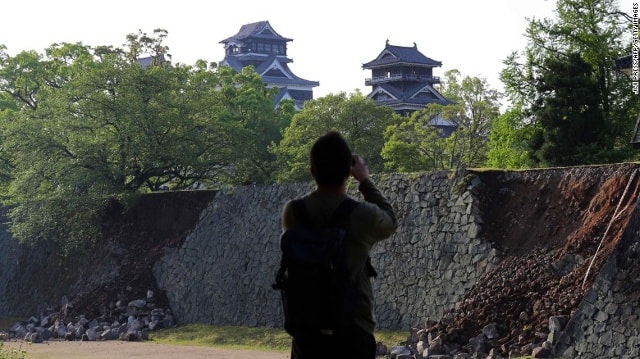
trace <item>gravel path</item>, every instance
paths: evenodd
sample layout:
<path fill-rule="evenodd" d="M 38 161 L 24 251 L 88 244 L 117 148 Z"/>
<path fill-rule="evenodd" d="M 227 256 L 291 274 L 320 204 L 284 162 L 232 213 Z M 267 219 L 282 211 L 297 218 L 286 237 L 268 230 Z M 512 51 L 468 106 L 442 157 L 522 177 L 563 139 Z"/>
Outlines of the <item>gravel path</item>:
<path fill-rule="evenodd" d="M 16 342 L 3 342 L 5 349 L 12 349 L 25 350 L 27 359 L 107 359 L 117 358 L 121 359 L 138 358 L 171 359 L 177 358 L 186 359 L 206 358 L 211 359 L 289 359 L 289 353 L 228 349 L 208 347 L 161 344 L 150 342 L 135 342 L 113 341 L 87 342 L 76 341 L 72 342 L 58 341 L 51 341 L 40 344 L 33 344 L 20 341 Z"/>

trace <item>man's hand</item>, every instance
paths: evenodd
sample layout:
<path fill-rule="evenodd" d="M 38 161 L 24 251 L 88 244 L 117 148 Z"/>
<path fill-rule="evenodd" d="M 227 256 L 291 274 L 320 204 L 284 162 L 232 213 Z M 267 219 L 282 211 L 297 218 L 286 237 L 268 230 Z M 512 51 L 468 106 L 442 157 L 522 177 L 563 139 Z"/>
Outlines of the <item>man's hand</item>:
<path fill-rule="evenodd" d="M 357 181 L 361 182 L 369 177 L 369 171 L 367 166 L 363 158 L 357 155 L 353 155 L 351 169 L 350 173 Z"/>

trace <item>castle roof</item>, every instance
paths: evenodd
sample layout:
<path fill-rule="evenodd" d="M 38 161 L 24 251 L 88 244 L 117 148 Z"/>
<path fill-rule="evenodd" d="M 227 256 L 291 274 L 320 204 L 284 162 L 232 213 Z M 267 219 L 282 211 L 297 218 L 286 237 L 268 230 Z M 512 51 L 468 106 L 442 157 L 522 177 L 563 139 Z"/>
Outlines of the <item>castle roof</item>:
<path fill-rule="evenodd" d="M 412 47 L 407 47 L 391 45 L 387 41 L 384 49 L 375 59 L 362 65 L 363 69 L 371 69 L 379 67 L 385 67 L 394 64 L 409 64 L 428 67 L 438 67 L 443 64 L 439 61 L 434 60 L 422 54 L 418 49 L 416 44 Z"/>
<path fill-rule="evenodd" d="M 258 22 L 242 25 L 238 33 L 230 37 L 220 41 L 220 43 L 226 44 L 233 41 L 242 41 L 248 38 L 253 38 L 266 39 L 277 40 L 286 42 L 293 41 L 292 39 L 284 37 L 278 34 L 271 26 L 268 21 L 260 21 Z"/>

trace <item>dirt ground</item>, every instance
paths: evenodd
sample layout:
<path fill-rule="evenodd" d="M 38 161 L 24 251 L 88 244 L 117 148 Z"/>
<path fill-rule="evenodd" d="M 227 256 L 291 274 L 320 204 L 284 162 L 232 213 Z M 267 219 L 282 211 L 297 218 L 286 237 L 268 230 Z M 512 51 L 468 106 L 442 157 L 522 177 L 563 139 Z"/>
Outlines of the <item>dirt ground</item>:
<path fill-rule="evenodd" d="M 290 357 L 289 353 L 230 349 L 194 346 L 173 345 L 148 342 L 103 341 L 95 342 L 86 342 L 76 341 L 72 342 L 58 341 L 51 341 L 40 344 L 31 344 L 20 341 L 4 342 L 5 349 L 26 350 L 26 358 L 33 359 L 109 359 L 116 358 L 121 359 L 138 358 L 171 359 L 177 358 L 190 359 L 206 358 L 211 359 L 286 359 Z"/>

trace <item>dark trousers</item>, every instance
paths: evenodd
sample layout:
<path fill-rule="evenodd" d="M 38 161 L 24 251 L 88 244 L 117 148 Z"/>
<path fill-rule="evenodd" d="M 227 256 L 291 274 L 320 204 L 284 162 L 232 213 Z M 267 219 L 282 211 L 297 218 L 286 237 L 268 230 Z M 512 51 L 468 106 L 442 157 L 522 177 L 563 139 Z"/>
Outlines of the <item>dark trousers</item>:
<path fill-rule="evenodd" d="M 339 359 L 375 359 L 376 345 L 374 335 L 363 330 L 357 326 L 353 326 L 349 331 L 341 335 L 314 335 L 296 336 L 293 338 L 292 345 L 291 359 L 326 359 L 330 358 Z"/>

